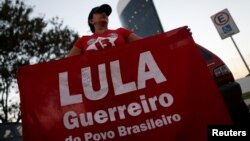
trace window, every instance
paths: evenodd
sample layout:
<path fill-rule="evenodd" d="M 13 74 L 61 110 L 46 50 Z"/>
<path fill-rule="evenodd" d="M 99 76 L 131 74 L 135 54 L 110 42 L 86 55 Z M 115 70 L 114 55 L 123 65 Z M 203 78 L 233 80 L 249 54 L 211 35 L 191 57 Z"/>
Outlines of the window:
<path fill-rule="evenodd" d="M 199 50 L 202 55 L 205 59 L 207 61 L 211 60 L 212 58 L 212 56 L 208 53 L 210 52 L 208 52 L 204 49 L 203 49 L 200 47 L 198 47 Z"/>

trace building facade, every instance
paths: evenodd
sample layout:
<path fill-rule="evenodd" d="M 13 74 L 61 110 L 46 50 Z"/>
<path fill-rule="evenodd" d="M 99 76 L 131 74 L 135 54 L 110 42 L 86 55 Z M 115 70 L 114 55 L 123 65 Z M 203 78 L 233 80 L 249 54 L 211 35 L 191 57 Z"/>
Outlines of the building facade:
<path fill-rule="evenodd" d="M 152 0 L 119 0 L 117 7 L 118 14 L 121 22 L 122 26 L 129 29 L 138 35 L 142 37 L 146 37 L 160 33 L 164 32 L 159 18 L 153 2 Z"/>

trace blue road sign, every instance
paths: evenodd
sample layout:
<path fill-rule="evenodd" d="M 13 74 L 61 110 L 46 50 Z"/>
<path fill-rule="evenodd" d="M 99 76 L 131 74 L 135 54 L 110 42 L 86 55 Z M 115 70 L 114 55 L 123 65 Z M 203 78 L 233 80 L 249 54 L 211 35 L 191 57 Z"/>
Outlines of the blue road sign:
<path fill-rule="evenodd" d="M 232 28 L 230 24 L 228 24 L 224 26 L 223 25 L 222 29 L 225 34 L 226 34 L 232 31 Z"/>

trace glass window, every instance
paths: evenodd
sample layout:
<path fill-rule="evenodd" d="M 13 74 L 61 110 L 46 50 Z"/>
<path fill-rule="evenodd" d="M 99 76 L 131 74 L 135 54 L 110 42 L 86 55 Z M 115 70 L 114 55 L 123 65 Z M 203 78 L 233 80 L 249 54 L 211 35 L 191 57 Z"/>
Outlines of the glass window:
<path fill-rule="evenodd" d="M 206 60 L 208 61 L 212 59 L 212 56 L 205 50 L 200 47 L 198 47 L 200 52 L 205 59 Z"/>

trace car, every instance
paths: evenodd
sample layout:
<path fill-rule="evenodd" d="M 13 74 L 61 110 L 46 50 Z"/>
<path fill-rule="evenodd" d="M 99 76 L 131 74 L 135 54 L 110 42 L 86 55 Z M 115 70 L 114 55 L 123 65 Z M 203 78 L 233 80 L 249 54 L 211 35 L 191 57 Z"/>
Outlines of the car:
<path fill-rule="evenodd" d="M 199 51 L 205 60 L 212 77 L 217 85 L 219 90 L 222 95 L 224 102 L 231 117 L 233 124 L 239 125 L 239 124 L 243 125 L 250 124 L 250 115 L 249 110 L 242 97 L 242 91 L 239 83 L 236 82 L 232 73 L 225 63 L 216 55 L 207 49 L 198 44 L 197 43 L 198 49 Z"/>

